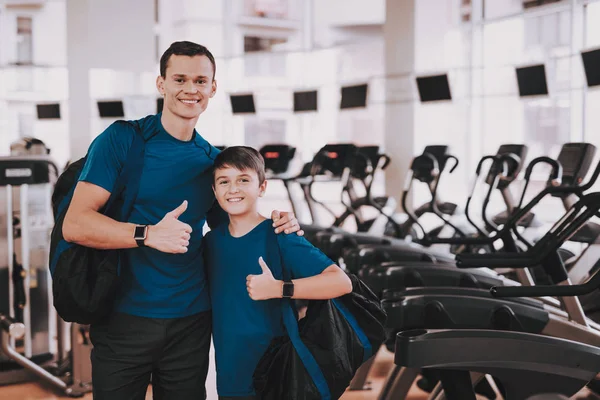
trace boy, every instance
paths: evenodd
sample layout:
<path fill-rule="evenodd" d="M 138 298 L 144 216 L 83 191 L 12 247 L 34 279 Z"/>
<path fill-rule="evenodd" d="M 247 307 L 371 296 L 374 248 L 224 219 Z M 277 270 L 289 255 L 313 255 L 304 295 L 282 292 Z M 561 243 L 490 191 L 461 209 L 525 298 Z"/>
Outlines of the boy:
<path fill-rule="evenodd" d="M 283 281 L 275 279 L 264 259 L 267 249 L 267 238 L 273 221 L 262 217 L 257 210 L 257 200 L 264 195 L 267 184 L 265 178 L 264 161 L 259 152 L 252 148 L 243 146 L 227 147 L 214 160 L 213 181 L 215 196 L 221 207 L 229 216 L 229 224 L 222 224 L 206 235 L 206 261 L 213 312 L 213 339 L 216 353 L 217 387 L 220 400 L 251 400 L 256 398 L 253 386 L 253 374 L 257 364 L 274 337 L 285 335 L 279 299 L 283 297 Z M 286 295 L 290 295 L 293 284 L 293 299 L 326 299 L 335 298 L 351 292 L 352 284 L 347 275 L 327 257 L 302 237 L 287 234 L 280 243 L 282 262 L 293 278 L 291 284 L 286 282 Z"/>

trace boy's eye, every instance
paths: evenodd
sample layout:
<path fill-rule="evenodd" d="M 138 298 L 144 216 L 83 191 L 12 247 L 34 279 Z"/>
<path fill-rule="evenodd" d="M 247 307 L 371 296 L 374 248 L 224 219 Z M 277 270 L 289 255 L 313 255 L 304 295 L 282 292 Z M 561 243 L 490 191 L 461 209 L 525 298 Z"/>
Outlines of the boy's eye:
<path fill-rule="evenodd" d="M 228 183 L 228 181 L 223 180 L 218 183 L 221 185 L 223 185 Z"/>

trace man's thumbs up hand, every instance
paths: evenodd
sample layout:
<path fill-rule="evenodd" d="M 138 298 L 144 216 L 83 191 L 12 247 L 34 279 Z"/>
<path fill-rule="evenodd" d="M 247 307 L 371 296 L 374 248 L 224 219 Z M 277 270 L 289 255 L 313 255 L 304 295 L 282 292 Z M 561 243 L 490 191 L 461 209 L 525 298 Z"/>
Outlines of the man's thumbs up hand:
<path fill-rule="evenodd" d="M 159 223 L 149 227 L 145 244 L 162 252 L 169 253 L 183 253 L 187 252 L 192 230 L 191 226 L 183 222 L 179 221 L 179 217 L 186 211 L 188 204 L 186 199 L 182 204 L 175 209 L 167 213 Z"/>

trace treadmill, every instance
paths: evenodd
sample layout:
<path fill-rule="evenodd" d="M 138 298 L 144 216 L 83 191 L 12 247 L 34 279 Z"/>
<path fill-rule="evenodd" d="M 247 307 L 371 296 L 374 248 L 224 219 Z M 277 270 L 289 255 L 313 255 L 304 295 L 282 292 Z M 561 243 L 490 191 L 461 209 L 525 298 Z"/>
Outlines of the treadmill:
<path fill-rule="evenodd" d="M 393 243 L 388 240 L 378 244 L 368 243 L 360 243 L 352 238 L 342 238 L 332 237 L 331 241 L 338 241 L 337 249 L 347 270 L 356 274 L 365 266 L 375 266 L 385 262 L 412 262 L 437 263 L 449 265 L 454 265 L 455 254 L 438 251 L 423 246 L 438 243 L 460 245 L 464 247 L 462 251 L 468 251 L 470 246 L 489 246 L 490 242 L 469 242 L 473 237 L 483 236 L 487 237 L 488 233 L 476 225 L 469 216 L 470 200 L 477 186 L 474 184 L 466 204 L 465 210 L 467 219 L 477 230 L 478 235 L 469 235 L 457 233 L 453 238 L 447 238 L 433 237 L 427 234 L 418 221 L 417 217 L 409 209 L 407 212 L 409 216 L 424 234 L 420 245 L 413 245 L 408 250 L 403 243 Z M 508 185 L 516 179 L 522 167 L 522 161 L 528 152 L 526 146 L 520 145 L 504 145 L 499 148 L 497 155 L 484 157 L 480 162 L 476 171 L 475 184 L 479 178 L 484 160 L 493 159 L 492 164 L 486 178 L 489 187 L 486 198 L 490 197 L 495 188 L 502 182 L 502 190 L 508 190 Z M 404 198 L 409 191 L 405 190 Z M 510 163 L 505 160 L 514 161 Z"/>
<path fill-rule="evenodd" d="M 571 285 L 563 262 L 558 253 L 559 246 L 586 223 L 597 211 L 600 206 L 600 193 L 593 193 L 585 196 L 571 208 L 535 246 L 524 253 L 514 255 L 509 260 L 500 254 L 491 254 L 480 257 L 466 254 L 457 257 L 464 258 L 465 264 L 483 263 L 492 267 L 509 266 L 521 268 L 540 263 L 558 286 L 510 287 L 495 287 L 490 290 L 469 288 L 443 287 L 414 288 L 385 292 L 382 304 L 387 313 L 386 329 L 388 334 L 387 348 L 393 352 L 396 333 L 414 330 L 441 329 L 479 330 L 514 332 L 548 336 L 564 342 L 577 341 L 583 345 L 578 348 L 600 347 L 600 326 L 586 317 L 576 296 L 597 290 L 600 286 L 600 274 L 597 270 L 584 285 Z M 420 371 L 415 369 L 414 359 L 409 355 L 400 353 L 400 347 L 396 341 L 396 359 L 400 358 L 402 362 L 390 372 L 380 399 L 402 398 Z M 533 297 L 558 296 L 563 309 L 550 306 L 537 299 L 515 297 L 523 295 Z M 493 348 L 484 356 L 493 361 L 497 349 Z M 485 340 L 499 337 L 493 333 L 484 333 Z M 425 363 L 418 368 L 439 368 Z M 411 336 L 401 336 L 404 346 Z M 411 371 L 401 367 L 412 367 Z M 483 372 L 475 368 L 471 371 Z M 441 351 L 439 346 L 434 351 Z M 523 358 L 515 357 L 513 361 Z"/>
<path fill-rule="evenodd" d="M 365 248 L 361 251 L 353 251 L 345 258 L 346 266 L 350 266 L 376 293 L 386 288 L 426 286 L 455 286 L 488 288 L 492 286 L 505 286 L 509 281 L 486 269 L 479 271 L 475 270 L 457 271 L 454 267 L 454 262 L 444 266 L 430 265 L 413 265 L 400 261 L 389 261 L 394 255 L 390 250 Z M 571 164 L 563 157 L 566 168 L 562 170 L 562 180 L 559 185 L 559 171 L 553 170 L 546 188 L 535 197 L 527 206 L 527 211 L 522 212 L 522 195 L 520 204 L 515 209 L 515 214 L 508 220 L 503 222 L 502 228 L 487 237 L 438 239 L 437 242 L 456 243 L 465 243 L 475 245 L 491 245 L 498 240 L 503 240 L 506 250 L 515 252 L 520 251 L 513 237 L 518 237 L 524 241 L 517 229 L 520 222 L 532 215 L 530 211 L 545 195 L 563 196 L 567 197 L 574 193 L 580 195 L 595 182 L 600 164 L 596 168 L 595 175 L 585 185 L 581 185 L 581 177 L 586 175 L 589 167 L 572 169 Z M 547 277 L 540 268 L 534 267 L 528 271 L 518 270 L 513 278 L 524 284 L 531 285 L 540 281 L 539 277 L 542 273 L 547 283 Z M 587 156 L 587 147 L 582 146 L 578 156 L 570 159 L 576 163 Z M 536 163 L 537 158 L 528 166 L 525 181 L 528 182 L 532 170 Z M 576 172 L 577 179 L 572 179 Z M 575 283 L 582 282 L 579 278 Z"/>
<path fill-rule="evenodd" d="M 397 246 L 404 250 L 407 260 L 420 261 L 430 260 L 444 262 L 451 262 L 453 257 L 442 253 L 438 254 L 432 250 L 424 251 L 423 246 L 413 242 L 413 238 L 418 237 L 414 228 L 417 218 L 429 213 L 436 215 L 443 222 L 443 226 L 433 229 L 431 235 L 438 235 L 443 227 L 448 224 L 452 225 L 447 218 L 457 213 L 457 205 L 449 202 L 443 202 L 438 199 L 437 188 L 443 171 L 449 165 L 448 161 L 453 160 L 454 164 L 450 169 L 450 174 L 456 167 L 459 161 L 453 156 L 448 153 L 448 146 L 427 146 L 422 154 L 414 158 L 406 178 L 407 185 L 403 193 L 402 201 L 405 205 L 414 181 L 425 183 L 431 194 L 431 200 L 412 212 L 413 216 L 409 215 L 406 207 L 408 219 L 392 231 L 398 232 L 397 237 L 379 236 L 362 233 L 353 233 L 345 231 L 324 231 L 317 234 L 315 246 L 319 248 L 333 260 L 338 260 L 341 256 L 344 249 L 361 245 L 370 245 Z M 454 230 L 464 235 L 457 226 L 453 226 Z"/>

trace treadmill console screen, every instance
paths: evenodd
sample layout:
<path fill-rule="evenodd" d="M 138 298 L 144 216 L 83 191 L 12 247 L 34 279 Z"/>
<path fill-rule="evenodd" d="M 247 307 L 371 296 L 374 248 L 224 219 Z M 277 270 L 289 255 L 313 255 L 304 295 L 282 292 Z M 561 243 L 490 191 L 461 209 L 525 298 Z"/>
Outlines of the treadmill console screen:
<path fill-rule="evenodd" d="M 518 163 L 514 160 L 510 158 L 506 158 L 508 167 L 508 177 L 500 181 L 498 185 L 498 189 L 502 190 L 515 180 L 522 169 L 527 157 L 528 150 L 527 146 L 519 144 L 508 144 L 500 146 L 496 155 L 513 154 L 519 158 L 519 162 Z M 502 164 L 494 164 L 491 169 L 486 180 L 487 185 L 492 184 L 495 175 L 496 175 L 503 169 Z"/>
<path fill-rule="evenodd" d="M 318 155 L 313 162 L 317 162 L 319 165 L 319 175 L 327 172 L 331 173 L 334 177 L 341 177 L 345 168 L 352 166 L 357 148 L 354 144 L 327 144 L 319 151 Z"/>
<path fill-rule="evenodd" d="M 589 143 L 567 143 L 562 146 L 561 151 L 558 157 L 558 161 L 562 167 L 562 186 L 580 185 L 587 174 L 588 173 L 596 152 L 596 147 Z"/>
<path fill-rule="evenodd" d="M 265 163 L 265 169 L 275 174 L 279 174 L 286 173 L 289 169 L 291 160 L 294 158 L 296 148 L 288 145 L 264 145 L 259 151 L 263 158 Z"/>

